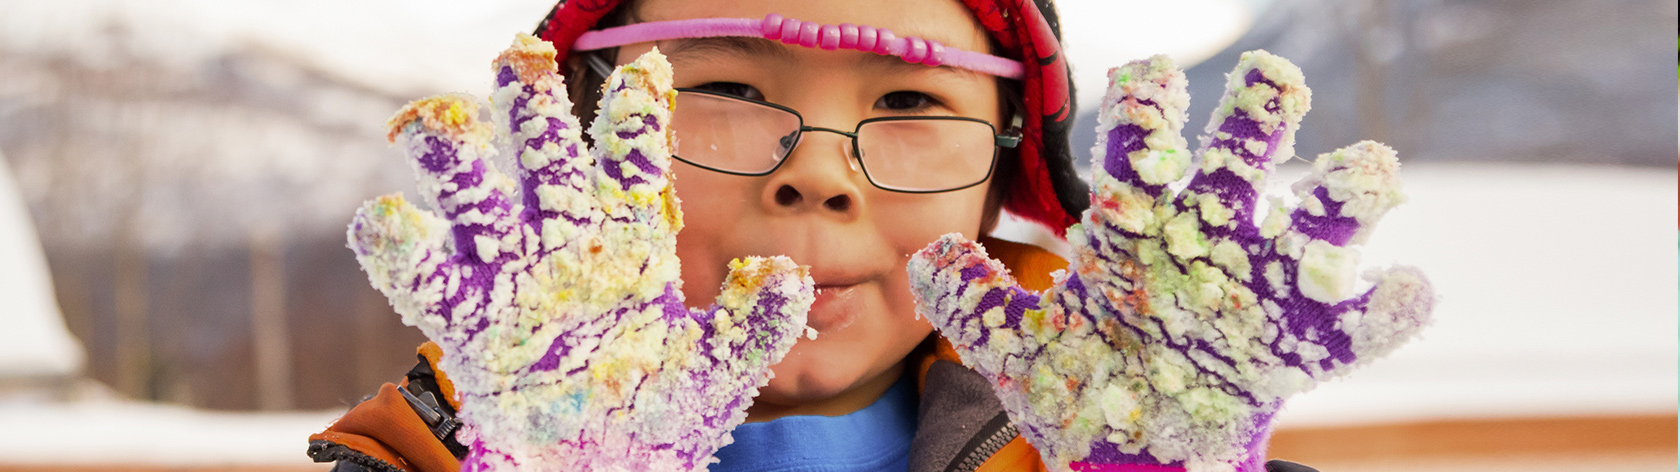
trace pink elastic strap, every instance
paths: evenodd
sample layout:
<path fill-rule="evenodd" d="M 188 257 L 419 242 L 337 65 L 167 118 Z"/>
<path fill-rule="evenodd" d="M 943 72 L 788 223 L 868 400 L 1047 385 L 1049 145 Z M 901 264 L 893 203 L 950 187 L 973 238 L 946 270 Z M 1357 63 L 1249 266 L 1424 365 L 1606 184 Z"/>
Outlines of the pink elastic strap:
<path fill-rule="evenodd" d="M 898 37 L 889 30 L 851 24 L 827 25 L 785 18 L 777 14 L 771 14 L 762 19 L 730 18 L 696 19 L 641 23 L 587 32 L 578 37 L 572 49 L 581 51 L 602 49 L 644 42 L 675 39 L 717 37 L 749 37 L 776 40 L 786 44 L 827 50 L 848 49 L 897 56 L 909 62 L 935 66 L 948 66 L 1016 80 L 1023 79 L 1025 64 L 997 56 L 948 47 L 936 41 L 915 37 Z"/>

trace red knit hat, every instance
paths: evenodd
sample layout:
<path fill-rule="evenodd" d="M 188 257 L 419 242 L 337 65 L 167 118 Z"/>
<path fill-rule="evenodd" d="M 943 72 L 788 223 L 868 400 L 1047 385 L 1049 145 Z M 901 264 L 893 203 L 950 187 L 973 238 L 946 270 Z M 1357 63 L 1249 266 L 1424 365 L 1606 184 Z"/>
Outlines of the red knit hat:
<path fill-rule="evenodd" d="M 1022 142 L 1018 149 L 1017 168 L 1003 207 L 1012 213 L 1051 229 L 1059 237 L 1063 237 L 1066 227 L 1076 222 L 1089 203 L 1089 187 L 1076 175 L 1069 146 L 1069 129 L 1074 120 L 1073 88 L 1068 67 L 1061 52 L 1058 16 L 1050 0 L 961 0 L 974 12 L 980 23 L 1004 50 L 1002 55 L 1023 61 L 1027 65 L 1023 82 L 1025 113 Z M 558 60 L 564 63 L 578 37 L 593 28 L 605 16 L 620 4 L 623 0 L 561 0 L 537 28 L 536 36 L 553 43 L 561 56 Z"/>

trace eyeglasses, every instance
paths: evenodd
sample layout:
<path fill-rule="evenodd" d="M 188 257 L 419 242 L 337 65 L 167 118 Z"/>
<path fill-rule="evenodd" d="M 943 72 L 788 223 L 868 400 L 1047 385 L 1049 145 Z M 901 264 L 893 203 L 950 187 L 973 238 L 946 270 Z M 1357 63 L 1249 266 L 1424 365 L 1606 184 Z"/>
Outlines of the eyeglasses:
<path fill-rule="evenodd" d="M 800 142 L 805 132 L 817 131 L 834 133 L 850 138 L 849 157 L 857 161 L 871 184 L 884 190 L 908 193 L 936 193 L 968 188 L 988 180 L 995 166 L 998 147 L 1015 148 L 1021 139 L 1017 133 L 998 134 L 991 123 L 976 118 L 944 116 L 884 117 L 862 120 L 852 132 L 805 125 L 799 112 L 781 105 L 698 89 L 680 88 L 669 128 L 678 144 L 676 158 L 693 166 L 733 175 L 764 176 L 776 171 Z"/>

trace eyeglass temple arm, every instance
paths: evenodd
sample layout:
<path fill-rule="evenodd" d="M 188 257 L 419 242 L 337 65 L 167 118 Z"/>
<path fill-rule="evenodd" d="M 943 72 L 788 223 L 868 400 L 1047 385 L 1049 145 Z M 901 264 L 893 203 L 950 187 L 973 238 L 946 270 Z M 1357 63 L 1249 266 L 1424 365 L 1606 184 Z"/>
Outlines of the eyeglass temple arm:
<path fill-rule="evenodd" d="M 589 68 L 600 77 L 605 78 L 611 77 L 613 67 L 600 56 L 595 54 L 584 54 L 584 61 Z"/>
<path fill-rule="evenodd" d="M 996 146 L 1004 148 L 1016 148 L 1022 140 L 1021 129 L 1023 122 L 1023 117 L 1019 114 L 1012 116 L 1010 127 L 1003 133 L 994 135 L 994 142 Z"/>

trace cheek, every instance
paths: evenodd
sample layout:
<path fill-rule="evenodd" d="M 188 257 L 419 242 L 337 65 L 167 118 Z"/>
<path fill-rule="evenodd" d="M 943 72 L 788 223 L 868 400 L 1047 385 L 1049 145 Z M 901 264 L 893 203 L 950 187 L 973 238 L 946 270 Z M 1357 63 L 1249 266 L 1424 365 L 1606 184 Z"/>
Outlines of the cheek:
<path fill-rule="evenodd" d="M 877 223 L 892 246 L 897 259 L 894 270 L 890 271 L 883 287 L 882 297 L 887 309 L 886 324 L 891 332 L 903 333 L 900 340 L 911 347 L 933 329 L 929 323 L 915 314 L 916 301 L 910 290 L 909 276 L 905 268 L 911 256 L 945 234 L 959 233 L 970 239 L 977 238 L 985 204 L 986 186 L 982 185 L 960 191 L 928 195 L 893 194 L 882 201 Z M 896 199 L 914 204 L 894 205 Z"/>
<path fill-rule="evenodd" d="M 741 185 L 740 178 L 698 169 L 675 161 L 672 168 L 678 197 L 684 217 L 684 225 L 677 237 L 676 253 L 681 263 L 684 296 L 690 306 L 708 306 L 720 292 L 729 261 L 743 253 L 739 249 L 743 241 L 764 233 L 741 230 L 754 224 L 755 214 L 750 203 L 753 195 L 751 186 Z"/>
<path fill-rule="evenodd" d="M 958 191 L 926 195 L 904 194 L 887 194 L 879 196 L 876 219 L 887 239 L 901 257 L 908 261 L 908 256 L 928 245 L 944 234 L 959 233 L 971 240 L 978 237 L 985 204 L 987 185 L 983 184 Z"/>
<path fill-rule="evenodd" d="M 910 289 L 908 272 L 904 270 L 891 272 L 886 281 L 882 295 L 883 302 L 887 308 L 884 323 L 885 330 L 879 334 L 885 338 L 896 338 L 895 344 L 905 353 L 934 329 L 927 319 L 919 316 L 916 311 L 916 300 Z M 898 265 L 901 267 L 908 262 L 908 257 Z"/>
<path fill-rule="evenodd" d="M 929 195 L 894 194 L 881 202 L 881 215 L 876 218 L 897 258 L 894 270 L 889 272 L 883 287 L 882 297 L 888 313 L 886 323 L 890 329 L 908 333 L 921 333 L 912 337 L 919 339 L 932 329 L 930 324 L 915 314 L 915 299 L 911 292 L 908 273 L 905 269 L 910 257 L 945 234 L 958 233 L 971 240 L 977 238 L 985 204 L 986 186 L 982 185 L 960 191 Z M 896 199 L 914 204 L 894 205 Z"/>
<path fill-rule="evenodd" d="M 775 403 L 800 403 L 828 397 L 868 380 L 901 362 L 933 329 L 926 319 L 917 316 L 905 266 L 910 256 L 942 235 L 955 232 L 973 238 L 977 236 L 986 193 L 985 185 L 961 191 L 927 195 L 901 194 L 875 190 L 865 197 L 869 203 L 865 222 L 879 236 L 871 239 L 887 246 L 874 254 L 891 259 L 890 268 L 871 290 L 856 322 L 845 329 L 818 336 L 816 340 L 800 340 L 781 363 L 772 368 L 776 375 L 761 393 L 763 400 Z"/>

